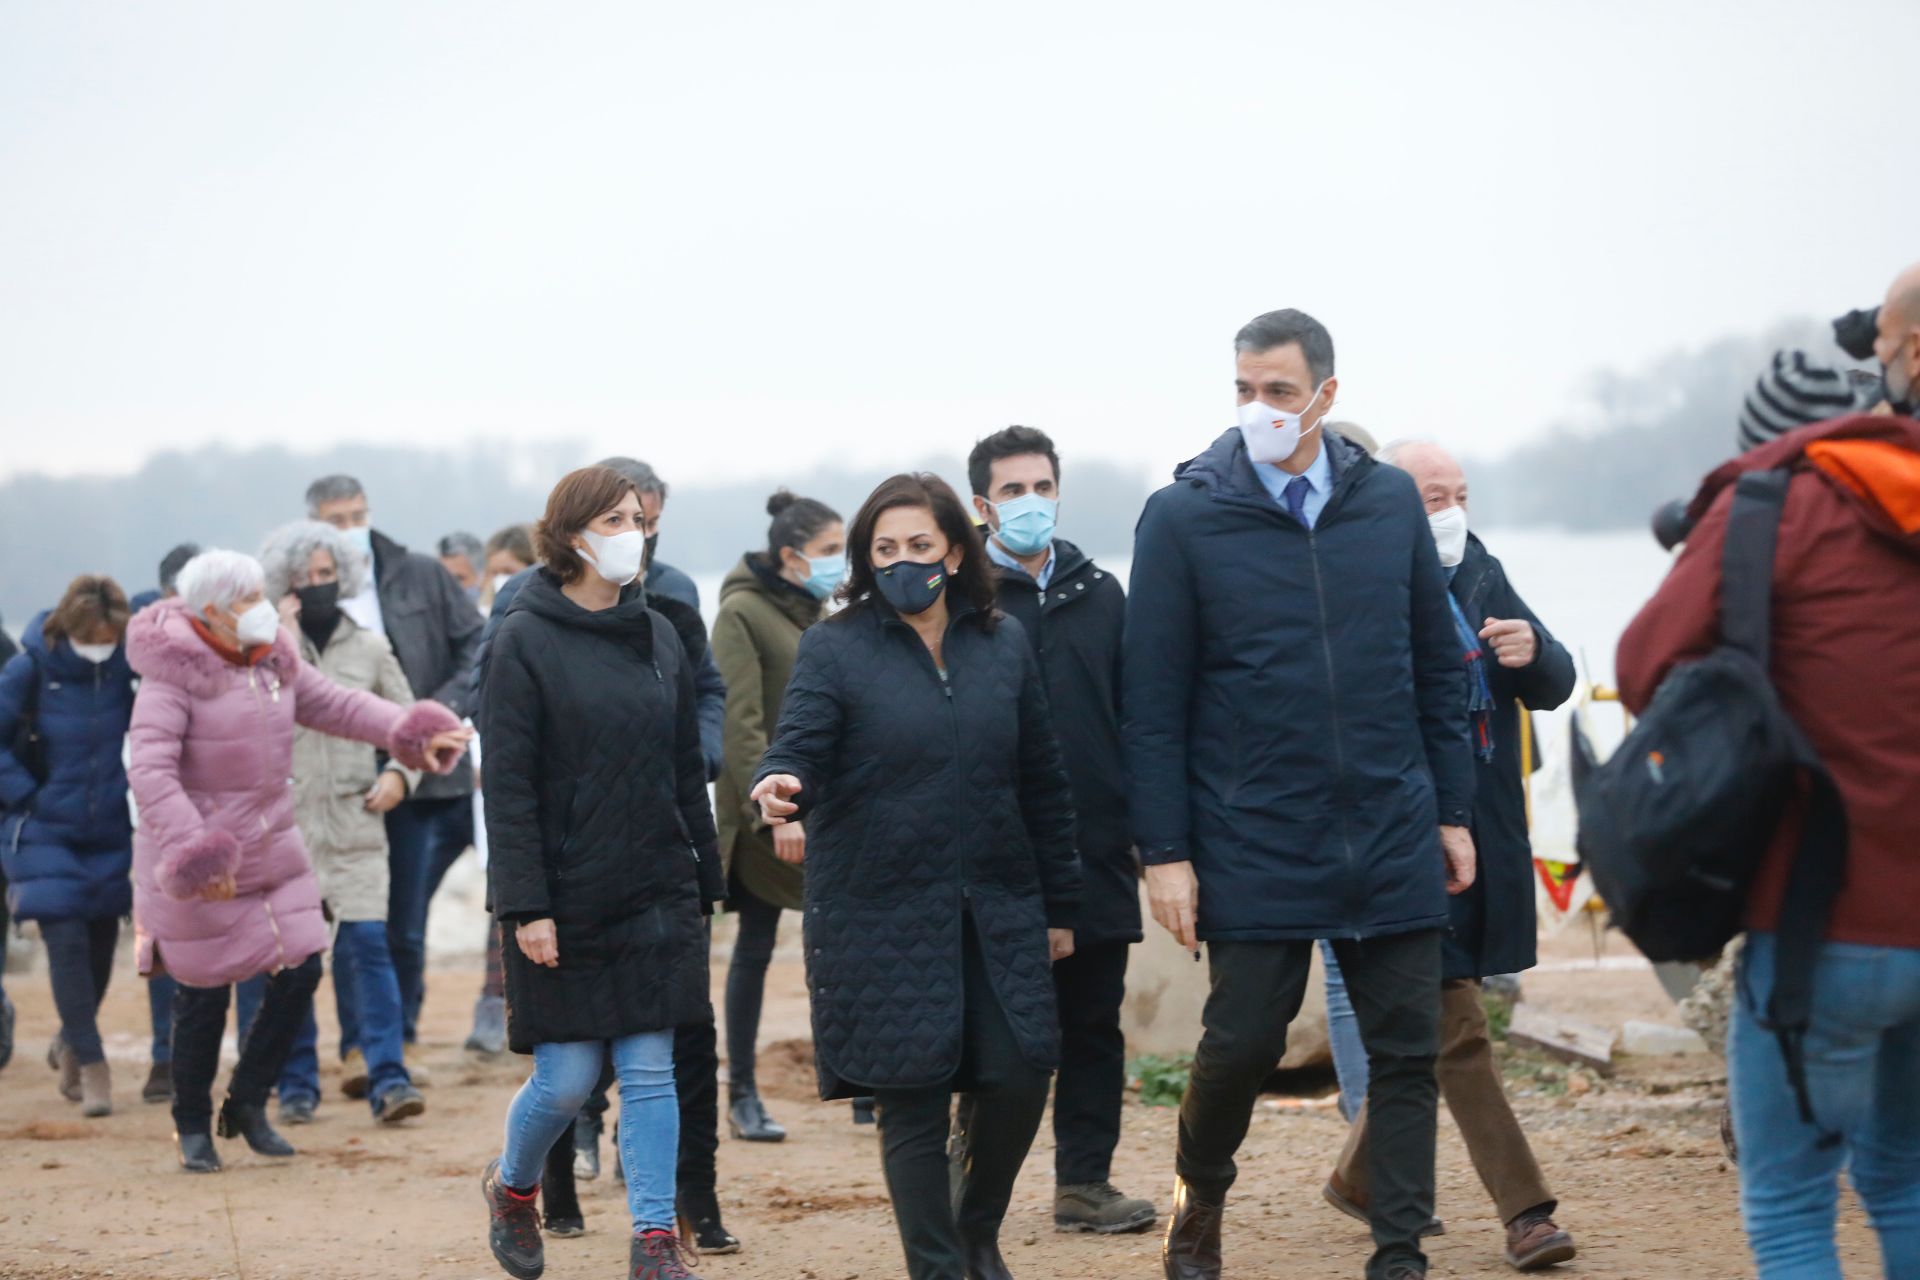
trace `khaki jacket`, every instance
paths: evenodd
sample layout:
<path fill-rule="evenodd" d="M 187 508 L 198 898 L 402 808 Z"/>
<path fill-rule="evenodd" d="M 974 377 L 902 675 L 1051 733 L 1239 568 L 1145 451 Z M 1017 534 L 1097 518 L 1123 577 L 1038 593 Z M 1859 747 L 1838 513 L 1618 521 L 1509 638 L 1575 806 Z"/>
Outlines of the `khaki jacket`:
<path fill-rule="evenodd" d="M 778 718 L 803 631 L 823 617 L 825 606 L 769 569 L 764 552 L 749 555 L 725 578 L 712 634 L 712 652 L 727 686 L 724 740 L 725 766 L 715 786 L 720 849 L 729 869 L 729 883 L 742 885 L 764 901 L 796 911 L 802 906 L 802 869 L 775 858 L 771 831 L 762 824 L 749 798 L 753 781 Z"/>
<path fill-rule="evenodd" d="M 388 915 L 388 846 L 383 816 L 367 812 L 363 801 L 381 769 L 373 746 L 301 727 L 296 733 L 293 749 L 295 817 L 312 860 L 323 898 L 335 921 L 385 920 Z M 367 691 L 404 708 L 415 698 L 387 638 L 359 626 L 343 613 L 324 653 L 296 627 L 302 659 L 343 688 Z M 385 767 L 403 776 L 410 796 L 423 775 L 391 761 Z"/>

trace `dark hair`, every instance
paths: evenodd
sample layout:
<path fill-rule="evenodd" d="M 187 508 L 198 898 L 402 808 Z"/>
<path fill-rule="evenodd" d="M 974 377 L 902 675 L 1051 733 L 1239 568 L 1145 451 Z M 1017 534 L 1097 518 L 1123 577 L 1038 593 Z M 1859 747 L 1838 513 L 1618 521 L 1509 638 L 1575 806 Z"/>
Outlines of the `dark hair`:
<path fill-rule="evenodd" d="M 91 634 L 103 625 L 112 629 L 118 637 L 124 634 L 131 612 L 128 599 L 121 587 L 109 576 L 83 575 L 72 580 L 59 603 L 48 615 L 42 627 L 43 636 L 49 646 L 55 645 L 62 639 Z"/>
<path fill-rule="evenodd" d="M 1336 373 L 1333 342 L 1327 329 L 1310 315 L 1296 309 L 1282 309 L 1260 315 L 1242 327 L 1237 334 L 1234 343 L 1236 353 L 1261 353 L 1283 345 L 1298 344 L 1316 386 Z"/>
<path fill-rule="evenodd" d="M 1013 425 L 984 438 L 975 445 L 968 459 L 968 475 L 973 494 L 984 497 L 990 493 L 992 463 L 1005 458 L 1028 455 L 1043 455 L 1051 464 L 1055 482 L 1059 481 L 1060 465 L 1056 449 L 1050 437 L 1039 429 L 1025 426 Z"/>
<path fill-rule="evenodd" d="M 455 531 L 440 538 L 437 545 L 437 554 L 441 557 L 464 556 L 477 571 L 483 567 L 484 554 L 481 542 L 475 535 L 465 531 Z"/>
<path fill-rule="evenodd" d="M 772 520 L 768 535 L 768 555 L 776 568 L 779 564 L 781 551 L 789 546 L 800 550 L 823 529 L 842 520 L 839 514 L 818 500 L 798 496 L 783 487 L 768 499 L 766 509 Z"/>
<path fill-rule="evenodd" d="M 593 465 L 570 472 L 559 481 L 550 494 L 544 515 L 534 527 L 535 548 L 547 569 L 564 585 L 580 579 L 586 567 L 583 559 L 574 550 L 571 539 L 595 519 L 617 505 L 630 492 L 637 492 L 633 481 L 614 469 Z"/>
<path fill-rule="evenodd" d="M 594 465 L 614 470 L 627 478 L 640 496 L 657 495 L 664 505 L 669 495 L 669 487 L 648 463 L 627 456 L 613 456 L 601 460 Z"/>
<path fill-rule="evenodd" d="M 868 599 L 877 594 L 875 573 L 871 561 L 871 547 L 878 520 L 883 513 L 896 508 L 927 509 L 950 544 L 962 550 L 962 565 L 949 576 L 947 591 L 973 606 L 982 629 L 991 630 L 997 621 L 996 605 L 997 577 L 973 520 L 950 485 L 930 472 L 898 474 L 881 483 L 862 505 L 850 527 L 848 539 L 848 573 L 837 595 L 850 606 L 835 617 L 846 617 L 867 607 Z"/>
<path fill-rule="evenodd" d="M 538 562 L 533 543 L 532 526 L 522 523 L 507 526 L 495 532 L 487 541 L 484 551 L 484 558 L 489 558 L 496 553 L 504 551 L 512 555 L 524 565 L 530 566 Z"/>
<path fill-rule="evenodd" d="M 158 585 L 163 596 L 170 596 L 175 593 L 178 576 L 186 564 L 201 552 L 201 546 L 189 542 L 180 544 L 171 549 L 160 562 L 158 570 Z"/>
<path fill-rule="evenodd" d="M 311 483 L 305 495 L 309 516 L 317 516 L 319 506 L 325 503 L 352 499 L 365 496 L 363 487 L 356 478 L 343 474 L 334 474 L 319 478 Z"/>

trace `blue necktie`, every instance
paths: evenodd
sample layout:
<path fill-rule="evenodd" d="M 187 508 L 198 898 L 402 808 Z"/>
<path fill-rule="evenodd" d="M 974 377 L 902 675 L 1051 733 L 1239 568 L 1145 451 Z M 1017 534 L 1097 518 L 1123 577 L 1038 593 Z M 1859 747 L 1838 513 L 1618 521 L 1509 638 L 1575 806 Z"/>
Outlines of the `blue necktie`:
<path fill-rule="evenodd" d="M 1306 476 L 1296 476 L 1284 488 L 1284 498 L 1289 513 L 1305 528 L 1311 529 L 1305 510 L 1306 497 L 1312 486 L 1311 482 Z"/>

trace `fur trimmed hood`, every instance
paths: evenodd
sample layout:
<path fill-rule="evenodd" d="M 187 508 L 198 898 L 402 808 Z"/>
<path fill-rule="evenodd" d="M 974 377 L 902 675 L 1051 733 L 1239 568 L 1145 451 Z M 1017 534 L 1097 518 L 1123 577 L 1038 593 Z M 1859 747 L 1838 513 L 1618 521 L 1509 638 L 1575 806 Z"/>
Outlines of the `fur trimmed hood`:
<path fill-rule="evenodd" d="M 211 647 L 193 627 L 193 616 L 182 599 L 165 599 L 134 615 L 126 632 L 126 656 L 132 668 L 142 677 L 178 685 L 197 697 L 210 697 L 222 690 L 235 666 Z M 257 666 L 273 672 L 283 684 L 293 680 L 301 661 L 295 639 L 282 626 L 271 649 Z"/>

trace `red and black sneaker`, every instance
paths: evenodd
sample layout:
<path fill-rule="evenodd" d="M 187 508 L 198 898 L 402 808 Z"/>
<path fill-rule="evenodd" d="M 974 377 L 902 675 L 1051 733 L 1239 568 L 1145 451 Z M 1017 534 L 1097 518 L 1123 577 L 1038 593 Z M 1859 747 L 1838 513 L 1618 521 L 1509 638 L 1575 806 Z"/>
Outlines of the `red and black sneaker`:
<path fill-rule="evenodd" d="M 653 1230 L 633 1236 L 630 1251 L 631 1280 L 701 1280 L 688 1269 L 688 1261 L 697 1261 L 697 1256 L 690 1257 L 679 1237 L 667 1231 Z"/>
<path fill-rule="evenodd" d="M 489 1242 L 493 1255 L 505 1271 L 517 1280 L 538 1280 L 544 1270 L 544 1252 L 537 1207 L 538 1187 L 521 1194 L 506 1186 L 500 1177 L 500 1162 L 497 1158 L 489 1164 L 483 1178 L 483 1196 L 489 1208 Z"/>

